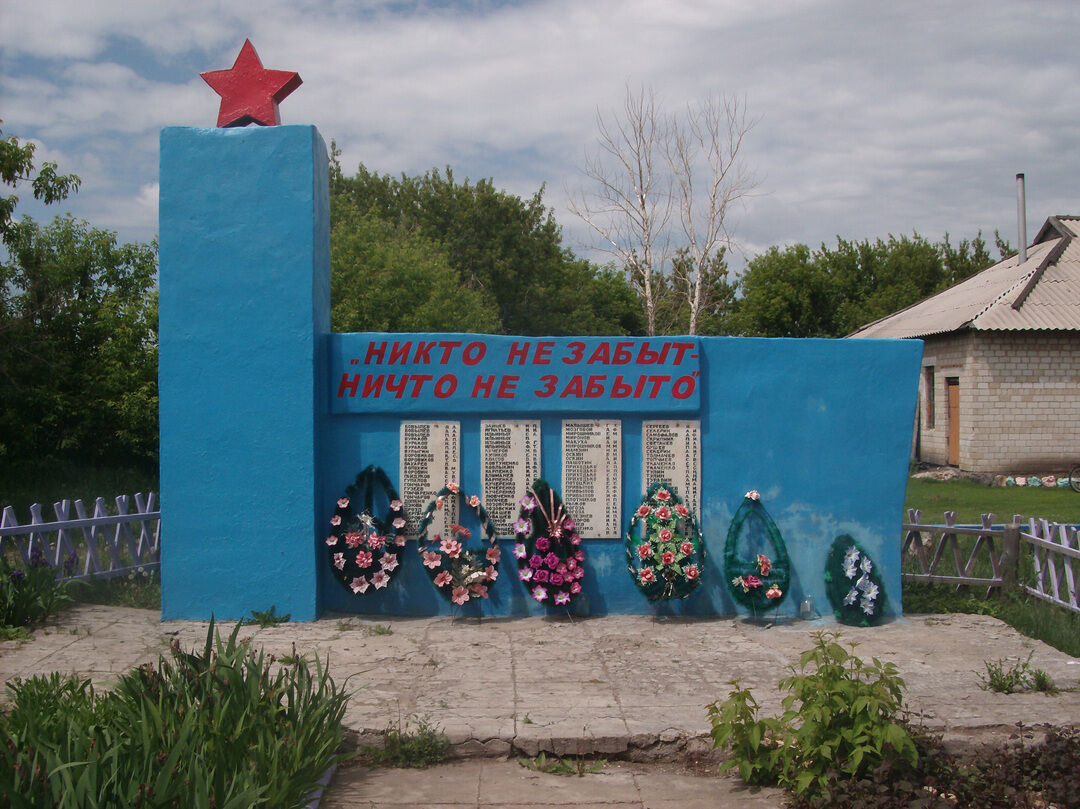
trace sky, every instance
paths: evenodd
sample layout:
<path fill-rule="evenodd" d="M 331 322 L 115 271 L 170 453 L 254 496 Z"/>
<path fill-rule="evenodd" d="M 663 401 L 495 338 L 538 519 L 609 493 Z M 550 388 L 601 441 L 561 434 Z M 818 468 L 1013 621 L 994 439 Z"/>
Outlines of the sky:
<path fill-rule="evenodd" d="M 83 178 L 80 192 L 60 208 L 129 240 L 147 241 L 157 234 L 158 132 L 168 125 L 214 127 L 220 99 L 198 73 L 231 67 L 245 38 L 250 38 L 266 68 L 298 71 L 304 83 L 280 107 L 283 124 L 315 124 L 326 141 L 336 140 L 346 175 L 362 164 L 377 173 L 416 174 L 450 165 L 456 178 L 491 179 L 497 187 L 529 198 L 543 185 L 544 199 L 563 228 L 566 247 L 601 262 L 597 241 L 567 207 L 569 196 L 593 188 L 581 169 L 598 136 L 597 116 L 614 116 L 628 87 L 649 88 L 673 112 L 714 93 L 744 100 L 755 122 L 741 151 L 759 185 L 727 218 L 735 244 L 733 268 L 771 246 L 918 233 L 937 241 L 948 231 L 954 242 L 982 231 L 992 246 L 994 229 L 1016 245 L 1016 173 L 1025 172 L 1029 242 L 1047 215 L 1080 213 L 1080 60 L 1076 48 L 1080 7 L 1076 0 L 882 3 L 862 0 L 565 0 L 246 0 L 0 0 L 0 117 L 4 133 L 37 143 L 37 156 Z M 42 220 L 53 216 L 23 192 L 19 210 Z"/>

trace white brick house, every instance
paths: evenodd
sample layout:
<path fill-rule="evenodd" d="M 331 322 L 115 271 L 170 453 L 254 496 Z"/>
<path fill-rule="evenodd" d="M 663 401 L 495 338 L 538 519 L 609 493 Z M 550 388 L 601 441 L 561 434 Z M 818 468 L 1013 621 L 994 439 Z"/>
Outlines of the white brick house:
<path fill-rule="evenodd" d="M 1080 461 L 1080 238 L 1080 216 L 1049 217 L 1020 265 L 1015 255 L 932 297 L 857 330 L 851 338 L 920 338 L 924 347 L 913 451 L 916 459 L 977 472 L 1024 472 L 1060 470 Z"/>

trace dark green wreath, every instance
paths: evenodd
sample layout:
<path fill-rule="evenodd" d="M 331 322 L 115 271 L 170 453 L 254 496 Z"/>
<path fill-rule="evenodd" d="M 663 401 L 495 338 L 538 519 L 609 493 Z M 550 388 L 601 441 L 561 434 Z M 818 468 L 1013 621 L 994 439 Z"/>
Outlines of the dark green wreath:
<path fill-rule="evenodd" d="M 549 606 L 568 606 L 582 590 L 580 579 L 584 576 L 584 554 L 574 521 L 564 509 L 562 500 L 544 479 L 537 479 L 520 502 L 519 517 L 513 528 L 517 542 L 514 547 L 514 555 L 517 561 L 519 578 L 536 601 Z"/>
<path fill-rule="evenodd" d="M 423 511 L 419 525 L 418 552 L 426 571 L 440 593 L 455 604 L 462 605 L 473 599 L 488 598 L 488 587 L 497 579 L 500 550 L 496 543 L 496 530 L 478 497 L 465 495 L 457 484 L 450 483 L 443 487 Z M 464 543 L 473 537 L 470 531 L 458 523 L 450 525 L 450 536 L 444 537 L 437 534 L 432 538 L 428 538 L 428 530 L 434 519 L 435 512 L 441 509 L 449 497 L 456 497 L 475 511 L 488 544 L 488 548 L 466 548 Z"/>
<path fill-rule="evenodd" d="M 706 559 L 706 548 L 695 516 L 673 487 L 663 482 L 657 482 L 650 486 L 631 520 L 625 537 L 628 570 L 635 583 L 650 601 L 687 597 L 700 583 Z"/>
<path fill-rule="evenodd" d="M 345 496 L 337 501 L 335 513 L 330 522 L 331 532 L 325 541 L 332 572 L 339 582 L 356 595 L 363 594 L 373 587 L 377 590 L 387 586 L 400 563 L 400 554 L 405 542 L 405 520 L 402 504 L 388 477 L 380 467 L 369 465 L 356 478 L 354 483 L 347 488 Z M 380 492 L 385 502 L 385 516 L 380 519 L 377 515 L 376 501 Z"/>
<path fill-rule="evenodd" d="M 757 612 L 772 609 L 778 606 L 787 595 L 790 581 L 790 559 L 782 536 L 774 521 L 760 502 L 760 496 L 755 490 L 746 494 L 730 525 L 724 548 L 724 574 L 729 591 L 737 602 Z M 739 539 L 746 529 L 746 521 L 752 518 L 760 519 L 769 541 L 770 553 L 763 553 L 763 549 L 752 549 L 755 553 L 754 558 L 745 559 L 738 556 Z"/>
<path fill-rule="evenodd" d="M 887 600 L 882 581 L 870 556 L 851 536 L 845 534 L 837 537 L 830 548 L 825 570 L 826 592 L 836 618 L 840 622 L 847 625 L 868 627 L 879 623 L 884 617 Z"/>

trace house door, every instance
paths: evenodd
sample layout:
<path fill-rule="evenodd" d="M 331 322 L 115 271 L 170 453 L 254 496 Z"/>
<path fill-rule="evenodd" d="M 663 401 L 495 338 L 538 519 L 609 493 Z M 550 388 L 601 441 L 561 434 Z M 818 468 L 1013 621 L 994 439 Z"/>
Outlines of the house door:
<path fill-rule="evenodd" d="M 960 398 L 958 378 L 946 378 L 947 395 L 948 431 L 948 463 L 955 466 L 959 465 L 960 457 L 960 430 L 959 407 Z"/>

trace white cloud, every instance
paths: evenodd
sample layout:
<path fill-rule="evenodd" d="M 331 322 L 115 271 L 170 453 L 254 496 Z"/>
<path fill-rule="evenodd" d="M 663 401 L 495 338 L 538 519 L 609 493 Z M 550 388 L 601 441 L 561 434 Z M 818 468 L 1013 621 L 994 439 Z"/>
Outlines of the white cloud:
<path fill-rule="evenodd" d="M 268 0 L 264 2 L 75 0 L 0 0 L 4 46 L 0 92 L 5 131 L 38 138 L 66 159 L 63 168 L 85 174 L 79 205 L 84 216 L 146 228 L 145 190 L 156 181 L 157 130 L 164 125 L 213 125 L 218 99 L 196 73 L 230 66 L 245 36 L 251 38 L 267 68 L 299 70 L 305 84 L 280 108 L 285 122 L 310 122 L 339 143 L 346 172 L 362 161 L 375 171 L 415 173 L 450 163 L 459 177 L 493 177 L 497 185 L 526 196 L 547 183 L 547 196 L 575 249 L 589 244 L 584 230 L 565 210 L 565 189 L 579 186 L 582 152 L 595 141 L 595 113 L 617 105 L 627 81 L 652 85 L 674 108 L 713 89 L 743 95 L 761 120 L 746 143 L 748 157 L 765 181 L 739 215 L 738 238 L 749 252 L 775 244 L 883 236 L 917 229 L 931 238 L 971 236 L 976 229 L 1012 231 L 1014 173 L 1028 172 L 1030 219 L 1080 209 L 1076 195 L 1080 74 L 1072 40 L 1080 18 L 1080 6 L 1065 0 L 1030 6 L 1000 0 L 943 4 L 926 0 L 889 6 L 848 0 L 738 1 L 562 0 L 436 4 L 381 1 Z"/>

